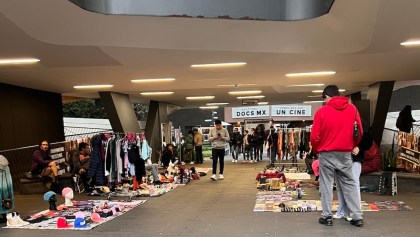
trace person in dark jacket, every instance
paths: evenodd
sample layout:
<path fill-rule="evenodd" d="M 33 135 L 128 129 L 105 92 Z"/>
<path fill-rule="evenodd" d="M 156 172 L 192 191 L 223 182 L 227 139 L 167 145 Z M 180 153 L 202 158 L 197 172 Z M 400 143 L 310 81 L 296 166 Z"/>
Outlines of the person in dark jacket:
<path fill-rule="evenodd" d="M 410 133 L 412 129 L 414 120 L 412 116 L 412 109 L 410 105 L 406 105 L 403 109 L 404 110 L 400 111 L 399 115 L 396 122 L 396 126 L 399 130 L 403 132 Z"/>
<path fill-rule="evenodd" d="M 171 144 L 167 144 L 164 152 L 163 152 L 161 160 L 162 162 L 163 167 L 168 168 L 170 163 L 170 162 L 175 163 L 176 160 L 178 159 L 177 156 L 176 152 L 174 150 L 174 146 Z"/>
<path fill-rule="evenodd" d="M 267 141 L 269 146 L 270 162 L 273 166 L 274 165 L 278 151 L 278 134 L 273 126 L 271 126 L 269 132 L 269 136 L 268 134 Z"/>
<path fill-rule="evenodd" d="M 233 159 L 232 162 L 236 162 L 237 164 L 238 160 L 239 152 L 242 145 L 242 136 L 236 127 L 233 133 L 231 138 L 232 144 L 232 155 Z"/>
<path fill-rule="evenodd" d="M 362 164 L 364 161 L 364 157 L 365 151 L 369 150 L 372 145 L 373 145 L 373 141 L 372 137 L 370 133 L 370 126 L 366 122 L 362 121 L 363 127 L 363 133 L 361 141 L 357 145 L 353 150 L 352 153 L 353 164 L 352 169 L 353 176 L 355 180 L 356 185 L 358 192 L 359 198 L 361 201 L 360 192 L 360 176 L 362 169 Z M 337 194 L 339 202 L 339 206 L 337 208 L 337 213 L 332 216 L 336 219 L 346 218 L 350 220 L 350 213 L 348 213 L 347 207 L 344 195 L 340 187 L 339 182 L 337 182 Z"/>
<path fill-rule="evenodd" d="M 56 162 L 51 160 L 50 154 L 50 150 L 49 143 L 47 140 L 43 140 L 39 145 L 39 147 L 34 151 L 32 163 L 31 168 L 31 173 L 34 175 L 38 175 L 43 177 L 47 176 L 51 177 L 54 183 L 58 182 L 57 181 L 58 171 L 59 169 Z"/>
<path fill-rule="evenodd" d="M 90 161 L 90 148 L 88 144 L 84 142 L 80 142 L 78 149 L 78 152 L 73 153 L 73 159 L 74 169 L 75 173 L 79 175 L 83 183 L 86 192 L 90 192 L 92 189 L 90 184 L 91 178 L 92 177 L 88 177 L 88 173 Z"/>

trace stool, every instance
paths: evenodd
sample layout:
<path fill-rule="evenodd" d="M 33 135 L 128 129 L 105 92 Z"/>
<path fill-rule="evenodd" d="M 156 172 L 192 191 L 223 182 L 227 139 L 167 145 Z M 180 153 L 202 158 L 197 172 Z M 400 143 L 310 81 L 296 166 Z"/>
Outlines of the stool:
<path fill-rule="evenodd" d="M 397 194 L 397 177 L 396 172 L 384 171 L 380 177 L 379 181 L 379 185 L 378 194 L 380 195 L 384 195 L 384 194 L 393 196 Z"/>

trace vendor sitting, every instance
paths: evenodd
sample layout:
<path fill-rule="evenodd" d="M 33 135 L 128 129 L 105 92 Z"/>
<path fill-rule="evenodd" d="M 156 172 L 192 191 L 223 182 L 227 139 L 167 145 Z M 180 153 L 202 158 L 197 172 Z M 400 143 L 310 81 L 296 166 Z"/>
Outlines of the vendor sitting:
<path fill-rule="evenodd" d="M 88 177 L 88 172 L 90 160 L 90 148 L 88 144 L 84 142 L 81 142 L 78 148 L 78 152 L 73 153 L 73 157 L 74 169 L 75 173 L 79 175 L 83 183 L 86 192 L 90 192 L 92 189 L 90 182 L 92 178 Z"/>
<path fill-rule="evenodd" d="M 170 162 L 175 163 L 176 160 L 178 160 L 176 151 L 174 151 L 174 146 L 171 144 L 167 144 L 166 147 L 165 151 L 164 151 L 161 159 L 163 167 L 168 168 L 170 163 Z"/>
<path fill-rule="evenodd" d="M 34 151 L 32 163 L 31 167 L 31 171 L 32 175 L 40 176 L 43 177 L 50 176 L 52 179 L 53 183 L 57 184 L 57 180 L 58 172 L 59 169 L 56 162 L 52 160 L 51 156 L 50 155 L 50 150 L 49 143 L 47 140 L 43 140 L 39 145 L 39 147 Z"/>

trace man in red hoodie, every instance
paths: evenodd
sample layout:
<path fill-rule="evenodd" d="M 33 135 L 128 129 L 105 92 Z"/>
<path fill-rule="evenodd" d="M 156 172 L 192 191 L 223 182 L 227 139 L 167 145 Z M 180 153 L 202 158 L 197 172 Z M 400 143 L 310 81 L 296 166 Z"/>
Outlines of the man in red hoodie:
<path fill-rule="evenodd" d="M 334 177 L 337 180 L 344 194 L 344 198 L 350 213 L 352 213 L 352 219 L 351 224 L 359 227 L 363 226 L 363 219 L 358 191 L 352 173 L 352 160 L 351 153 L 362 137 L 363 132 L 361 120 L 357 109 L 354 105 L 350 104 L 348 98 L 340 96 L 338 87 L 334 85 L 329 85 L 323 90 L 323 95 L 326 105 L 320 108 L 315 115 L 310 138 L 314 152 L 318 154 L 320 178 L 319 177 L 321 198 L 323 211 L 322 216 L 319 220 L 320 224 L 332 226 L 332 219 L 333 215 L 331 211 L 333 196 L 333 189 Z M 355 136 L 355 130 L 356 124 L 358 129 Z"/>

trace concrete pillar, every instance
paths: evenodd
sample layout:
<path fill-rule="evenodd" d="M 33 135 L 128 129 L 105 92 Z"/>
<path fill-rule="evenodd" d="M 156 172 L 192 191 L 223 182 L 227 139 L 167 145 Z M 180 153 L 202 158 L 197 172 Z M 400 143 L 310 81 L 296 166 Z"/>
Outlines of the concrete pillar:
<path fill-rule="evenodd" d="M 169 104 L 164 102 L 155 101 L 151 100 L 149 105 L 149 109 L 148 114 L 146 125 L 146 138 L 149 144 L 153 151 L 152 156 L 152 163 L 158 163 L 160 153 L 162 149 L 162 137 L 161 124 L 168 122 L 167 116 L 171 113 L 178 109 L 178 107 Z M 170 138 L 165 137 L 166 143 Z M 167 125 L 165 128 L 167 131 L 169 128 Z"/>
<path fill-rule="evenodd" d="M 372 127 L 372 136 L 374 141 L 379 145 L 380 145 L 387 115 L 394 86 L 394 81 L 383 81 L 370 85 L 368 90 L 367 97 L 370 101 L 370 123 Z"/>
<path fill-rule="evenodd" d="M 123 133 L 130 132 L 134 132 L 138 133 L 141 132 L 140 127 L 138 122 L 130 99 L 128 95 L 114 92 L 99 92 L 100 97 L 111 124 L 112 128 L 114 132 L 119 132 Z"/>

